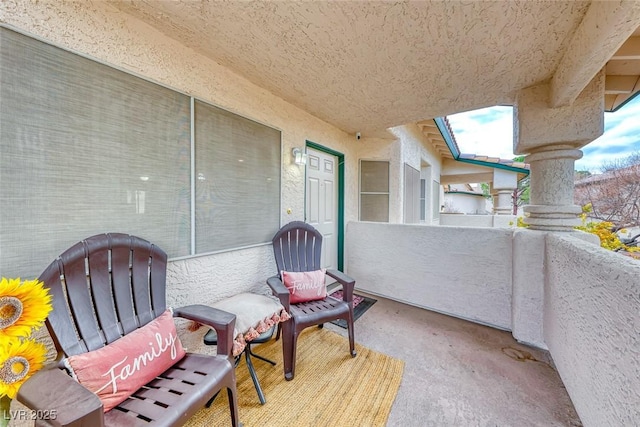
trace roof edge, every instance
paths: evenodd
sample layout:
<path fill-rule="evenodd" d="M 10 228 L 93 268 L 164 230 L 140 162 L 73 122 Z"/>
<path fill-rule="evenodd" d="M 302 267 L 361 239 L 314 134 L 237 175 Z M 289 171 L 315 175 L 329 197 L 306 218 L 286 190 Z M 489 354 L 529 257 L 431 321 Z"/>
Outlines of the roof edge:
<path fill-rule="evenodd" d="M 522 168 L 506 165 L 504 164 L 478 160 L 473 159 L 461 158 L 461 154 L 446 116 L 442 117 L 438 117 L 433 119 L 446 144 L 450 151 L 455 161 L 479 165 L 492 168 L 505 170 L 523 174 L 528 176 L 531 171 L 527 168 Z"/>

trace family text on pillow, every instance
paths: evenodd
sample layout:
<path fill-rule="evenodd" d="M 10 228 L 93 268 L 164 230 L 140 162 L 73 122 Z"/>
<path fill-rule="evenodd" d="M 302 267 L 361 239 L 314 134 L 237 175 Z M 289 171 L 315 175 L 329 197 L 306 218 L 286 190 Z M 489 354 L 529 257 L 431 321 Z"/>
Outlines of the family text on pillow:
<path fill-rule="evenodd" d="M 294 304 L 304 302 L 323 299 L 327 296 L 327 291 L 325 283 L 325 269 L 306 272 L 292 272 L 282 271 L 282 280 L 285 286 L 289 290 L 290 296 L 290 303 Z"/>
<path fill-rule="evenodd" d="M 185 352 L 178 337 L 172 314 L 169 308 L 161 315 L 149 323 L 100 349 L 82 354 L 68 357 L 65 361 L 65 365 L 71 372 L 74 378 L 85 387 L 98 395 L 103 404 L 105 413 L 125 400 L 140 388 L 165 371 L 185 356 Z"/>

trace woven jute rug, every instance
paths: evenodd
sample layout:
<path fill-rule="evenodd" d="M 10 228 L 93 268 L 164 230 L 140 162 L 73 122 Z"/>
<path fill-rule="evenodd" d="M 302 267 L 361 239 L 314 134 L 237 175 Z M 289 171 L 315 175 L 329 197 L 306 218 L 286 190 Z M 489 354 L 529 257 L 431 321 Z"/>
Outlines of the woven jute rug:
<path fill-rule="evenodd" d="M 404 362 L 356 344 L 357 355 L 354 359 L 349 354 L 348 340 L 334 332 L 313 327 L 306 330 L 298 337 L 296 374 L 292 381 L 286 381 L 283 374 L 281 341 L 273 341 L 253 347 L 255 353 L 278 362 L 275 367 L 257 359 L 252 359 L 267 401 L 265 405 L 260 405 L 254 386 L 248 372 L 244 359 L 236 369 L 240 420 L 244 427 L 297 426 L 321 427 L 342 426 L 385 426 L 402 378 Z M 226 389 L 216 399 L 211 407 L 202 409 L 192 417 L 186 425 L 190 427 L 221 426 L 230 425 L 230 419 Z"/>

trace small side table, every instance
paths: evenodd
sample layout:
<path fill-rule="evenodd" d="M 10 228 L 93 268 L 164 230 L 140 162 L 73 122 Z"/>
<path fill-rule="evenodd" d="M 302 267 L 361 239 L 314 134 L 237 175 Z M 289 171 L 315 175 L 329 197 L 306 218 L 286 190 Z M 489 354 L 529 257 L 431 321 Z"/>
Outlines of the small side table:
<path fill-rule="evenodd" d="M 275 366 L 277 363 L 252 352 L 251 346 L 254 344 L 260 344 L 269 341 L 272 337 L 276 327 L 275 325 L 255 339 L 247 343 L 242 353 L 235 357 L 235 366 L 237 367 L 241 360 L 243 352 L 244 353 L 247 366 L 257 392 L 260 403 L 264 405 L 266 401 L 251 359 L 252 356 Z M 217 345 L 217 335 L 215 330 L 211 329 L 204 337 L 204 344 L 209 345 Z"/>

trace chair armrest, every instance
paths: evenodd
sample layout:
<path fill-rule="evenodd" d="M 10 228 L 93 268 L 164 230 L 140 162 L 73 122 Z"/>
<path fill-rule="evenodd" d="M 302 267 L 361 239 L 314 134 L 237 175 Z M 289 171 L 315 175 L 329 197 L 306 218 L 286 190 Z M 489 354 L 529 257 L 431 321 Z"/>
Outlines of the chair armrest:
<path fill-rule="evenodd" d="M 236 319 L 236 315 L 205 305 L 198 304 L 173 309 L 174 317 L 179 317 L 194 321 L 211 327 L 215 329 L 218 339 L 217 350 L 217 354 L 231 357 L 233 346 L 233 337 Z"/>
<path fill-rule="evenodd" d="M 355 280 L 349 276 L 344 273 L 337 270 L 331 269 L 327 269 L 326 274 L 334 279 L 343 286 L 343 300 L 349 303 L 353 301 L 353 292 L 355 284 Z"/>
<path fill-rule="evenodd" d="M 96 395 L 78 383 L 65 372 L 57 368 L 46 369 L 46 368 L 33 374 L 20 388 L 17 395 L 17 400 L 44 418 L 49 418 L 46 422 L 53 426 L 86 427 L 95 426 L 104 427 L 104 413 L 102 403 Z"/>
<path fill-rule="evenodd" d="M 288 289 L 284 285 L 279 277 L 274 276 L 267 279 L 267 285 L 272 289 L 272 294 L 278 298 L 283 306 L 288 313 L 290 309 L 290 295 Z"/>

